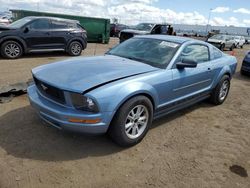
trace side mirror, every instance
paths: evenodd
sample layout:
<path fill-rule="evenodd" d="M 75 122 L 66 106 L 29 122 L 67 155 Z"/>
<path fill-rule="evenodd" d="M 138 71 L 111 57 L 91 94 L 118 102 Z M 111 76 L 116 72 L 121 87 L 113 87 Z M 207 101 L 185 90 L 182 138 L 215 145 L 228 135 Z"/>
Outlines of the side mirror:
<path fill-rule="evenodd" d="M 192 60 L 187 59 L 183 59 L 182 62 L 177 63 L 176 65 L 177 69 L 192 68 L 198 67 L 197 66 L 197 62 L 196 62 Z"/>
<path fill-rule="evenodd" d="M 25 27 L 24 31 L 22 32 L 27 33 L 28 33 L 30 29 L 28 28 L 30 27 Z"/>

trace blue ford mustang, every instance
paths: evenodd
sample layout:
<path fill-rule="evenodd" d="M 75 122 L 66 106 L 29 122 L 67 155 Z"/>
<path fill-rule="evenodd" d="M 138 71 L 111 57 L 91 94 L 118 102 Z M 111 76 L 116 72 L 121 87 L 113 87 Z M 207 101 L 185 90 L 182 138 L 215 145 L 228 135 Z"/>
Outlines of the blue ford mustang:
<path fill-rule="evenodd" d="M 52 125 L 60 129 L 88 133 L 97 134 L 108 133 L 115 142 L 123 146 L 131 146 L 141 141 L 146 134 L 153 120 L 154 119 L 183 108 L 208 98 L 216 105 L 222 104 L 227 97 L 230 86 L 230 81 L 236 69 L 237 63 L 236 58 L 225 54 L 210 44 L 200 41 L 186 38 L 156 35 L 138 36 L 128 40 L 112 49 L 103 56 L 83 58 L 75 58 L 51 64 L 41 66 L 32 70 L 35 84 L 28 88 L 28 93 L 31 104 L 38 112 L 41 118 Z"/>

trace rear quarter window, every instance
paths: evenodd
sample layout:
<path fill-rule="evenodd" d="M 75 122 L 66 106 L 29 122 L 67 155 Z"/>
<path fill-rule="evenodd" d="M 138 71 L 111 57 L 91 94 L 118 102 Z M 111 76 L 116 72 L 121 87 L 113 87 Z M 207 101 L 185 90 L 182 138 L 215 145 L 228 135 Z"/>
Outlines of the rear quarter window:
<path fill-rule="evenodd" d="M 222 57 L 222 52 L 218 49 L 214 47 L 213 48 L 213 59 L 218 59 Z"/>

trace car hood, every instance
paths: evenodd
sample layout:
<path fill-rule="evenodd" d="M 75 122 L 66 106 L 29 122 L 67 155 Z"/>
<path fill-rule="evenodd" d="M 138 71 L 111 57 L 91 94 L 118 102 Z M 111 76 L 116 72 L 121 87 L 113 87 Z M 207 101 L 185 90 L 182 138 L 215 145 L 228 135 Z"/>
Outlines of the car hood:
<path fill-rule="evenodd" d="M 9 26 L 1 25 L 0 26 L 0 31 L 2 31 L 13 30 L 13 28 L 7 27 Z"/>
<path fill-rule="evenodd" d="M 208 42 L 219 43 L 223 42 L 221 41 L 223 40 L 212 39 L 208 39 Z"/>
<path fill-rule="evenodd" d="M 122 30 L 121 32 L 126 33 L 131 33 L 139 35 L 143 35 L 148 34 L 151 32 L 149 31 L 144 31 L 132 29 L 124 29 L 126 30 Z"/>
<path fill-rule="evenodd" d="M 73 58 L 63 61 L 46 65 L 41 66 L 33 69 L 32 72 L 35 78 L 53 86 L 64 90 L 76 92 L 81 93 L 96 87 L 104 85 L 111 82 L 137 75 L 154 71 L 159 70 L 159 69 L 143 63 L 119 57 L 110 55 L 106 55 L 104 56 L 84 58 Z"/>

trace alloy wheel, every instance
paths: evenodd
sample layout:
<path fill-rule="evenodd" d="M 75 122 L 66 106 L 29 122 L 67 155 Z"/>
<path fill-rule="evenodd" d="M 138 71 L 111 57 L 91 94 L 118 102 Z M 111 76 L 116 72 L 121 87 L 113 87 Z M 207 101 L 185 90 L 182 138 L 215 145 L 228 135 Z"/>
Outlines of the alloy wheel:
<path fill-rule="evenodd" d="M 220 89 L 219 98 L 221 101 L 225 100 L 225 99 L 227 96 L 229 89 L 229 81 L 227 80 L 225 80 L 222 85 Z"/>
<path fill-rule="evenodd" d="M 143 105 L 137 105 L 129 112 L 127 118 L 126 117 L 125 129 L 126 135 L 131 139 L 135 139 L 141 136 L 145 130 L 147 126 L 149 118 L 149 113 L 147 108 Z"/>
<path fill-rule="evenodd" d="M 71 48 L 71 51 L 73 55 L 79 55 L 81 52 L 81 47 L 78 43 L 74 43 Z"/>
<path fill-rule="evenodd" d="M 21 52 L 21 50 L 19 46 L 14 43 L 10 43 L 6 45 L 4 51 L 6 55 L 7 56 L 11 58 L 15 58 L 19 56 Z"/>

